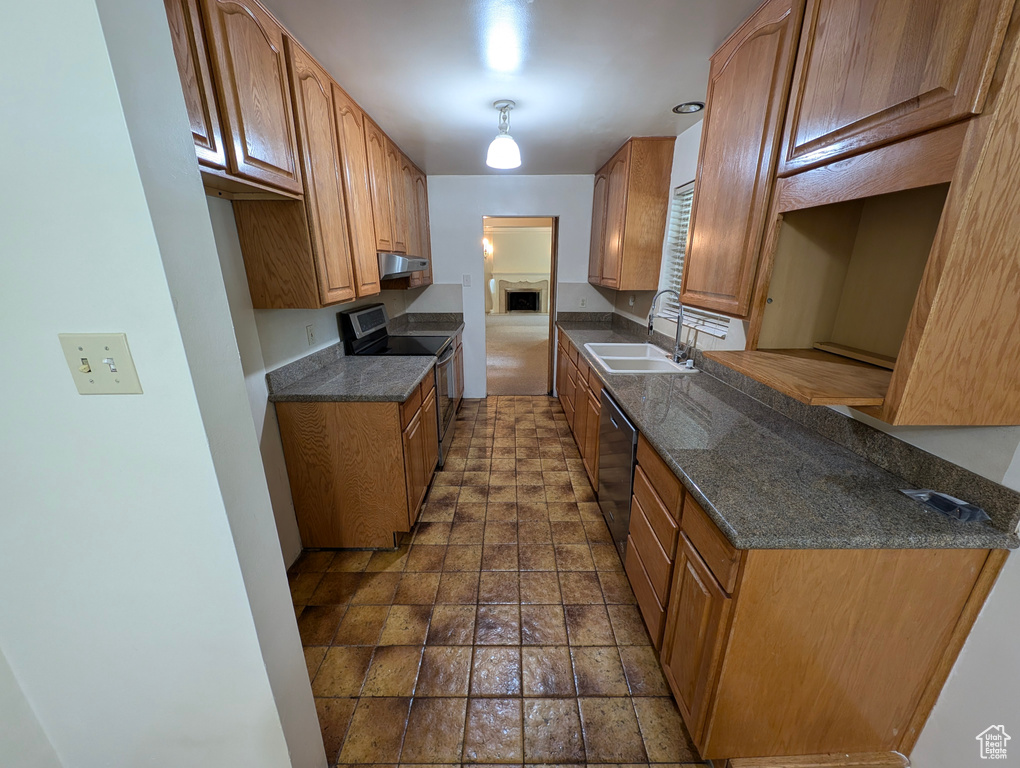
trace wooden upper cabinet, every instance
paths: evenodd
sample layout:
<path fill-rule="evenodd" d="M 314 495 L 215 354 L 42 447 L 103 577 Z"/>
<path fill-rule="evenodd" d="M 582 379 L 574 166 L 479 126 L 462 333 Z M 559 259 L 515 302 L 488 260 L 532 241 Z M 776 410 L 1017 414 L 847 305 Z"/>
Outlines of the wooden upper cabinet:
<path fill-rule="evenodd" d="M 1015 0 L 808 0 L 778 174 L 784 175 L 913 135 L 981 112 Z"/>
<path fill-rule="evenodd" d="M 802 0 L 771 0 L 758 9 L 712 56 L 697 178 L 695 182 L 681 297 L 684 304 L 741 317 L 748 315 L 765 228 L 801 16 Z"/>
<path fill-rule="evenodd" d="M 600 283 L 605 247 L 605 236 L 606 214 L 609 188 L 607 174 L 600 172 L 595 175 L 593 202 L 588 279 L 589 283 L 596 284 Z"/>
<path fill-rule="evenodd" d="M 396 148 L 399 156 L 401 201 L 403 210 L 404 222 L 404 239 L 406 254 L 419 258 L 421 249 L 418 227 L 415 191 L 415 180 L 416 170 L 412 162 Z"/>
<path fill-rule="evenodd" d="M 622 258 L 624 230 L 626 222 L 628 165 L 630 145 L 628 144 L 608 164 L 606 170 L 608 194 L 606 202 L 600 282 L 604 287 L 619 288 Z"/>
<path fill-rule="evenodd" d="M 409 228 L 409 220 L 407 207 L 408 183 L 410 181 L 409 160 L 405 171 L 405 159 L 401 151 L 392 141 L 387 139 L 386 148 L 386 155 L 388 174 L 389 203 L 391 214 L 393 252 L 408 254 Z"/>
<path fill-rule="evenodd" d="M 631 138 L 597 173 L 593 209 L 591 256 L 589 264 L 589 283 L 618 290 L 654 290 L 657 286 L 668 204 L 670 175 L 675 137 Z"/>
<path fill-rule="evenodd" d="M 356 292 L 359 297 L 377 294 L 381 290 L 376 245 L 376 238 L 368 158 L 366 152 L 366 117 L 358 105 L 338 86 L 334 83 L 332 88 L 335 120 L 340 150 L 341 166 L 352 255 Z"/>
<path fill-rule="evenodd" d="M 204 0 L 206 27 L 228 140 L 229 169 L 231 173 L 293 193 L 300 193 L 302 188 L 292 107 L 283 42 L 284 33 L 278 23 L 254 0 Z"/>
<path fill-rule="evenodd" d="M 413 176 L 412 194 L 408 201 L 413 201 L 414 218 L 416 235 L 416 244 L 419 249 L 414 255 L 427 260 L 429 264 L 427 268 L 420 272 L 413 273 L 410 280 L 410 287 L 428 286 L 432 284 L 431 249 L 427 185 L 426 175 L 416 168 L 412 166 Z"/>
<path fill-rule="evenodd" d="M 390 201 L 390 190 L 388 158 L 387 154 L 388 140 L 385 134 L 367 115 L 365 121 L 365 136 L 375 229 L 376 250 L 388 252 L 393 251 L 393 225 Z"/>
<path fill-rule="evenodd" d="M 317 270 L 321 301 L 323 305 L 350 300 L 356 297 L 338 143 L 333 118 L 332 79 L 300 46 L 287 37 L 285 44 L 289 62 L 304 183 L 304 197 L 313 254 Z"/>
<path fill-rule="evenodd" d="M 192 131 L 197 156 L 202 165 L 218 169 L 227 169 L 227 160 L 206 44 L 202 29 L 201 12 L 197 0 L 164 0 L 172 42 Z"/>

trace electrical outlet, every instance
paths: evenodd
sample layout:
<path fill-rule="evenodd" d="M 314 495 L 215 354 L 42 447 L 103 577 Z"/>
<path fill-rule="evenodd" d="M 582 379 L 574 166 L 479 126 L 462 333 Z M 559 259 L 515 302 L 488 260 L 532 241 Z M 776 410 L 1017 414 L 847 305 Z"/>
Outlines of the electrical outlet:
<path fill-rule="evenodd" d="M 579 301 L 579 307 L 584 309 L 587 305 L 587 301 L 586 297 L 581 297 Z"/>
<path fill-rule="evenodd" d="M 471 287 L 472 284 L 471 279 L 471 275 L 468 273 L 464 273 L 462 276 L 462 285 L 465 287 Z"/>
<path fill-rule="evenodd" d="M 306 326 L 306 333 L 308 346 L 313 346 L 316 340 L 315 335 L 315 330 L 313 325 L 310 324 Z"/>
<path fill-rule="evenodd" d="M 74 381 L 80 394 L 143 394 L 127 342 L 126 334 L 87 334 L 58 334 L 59 340 Z"/>
<path fill-rule="evenodd" d="M 629 295 L 628 305 L 632 307 L 635 305 L 635 296 L 633 295 Z"/>

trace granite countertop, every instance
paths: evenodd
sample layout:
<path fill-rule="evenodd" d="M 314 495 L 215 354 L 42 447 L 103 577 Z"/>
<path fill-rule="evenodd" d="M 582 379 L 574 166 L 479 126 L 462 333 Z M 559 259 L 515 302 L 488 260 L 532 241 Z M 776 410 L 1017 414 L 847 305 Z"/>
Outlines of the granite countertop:
<path fill-rule="evenodd" d="M 347 357 L 341 356 L 332 362 L 326 364 L 285 387 L 271 391 L 269 397 L 270 402 L 405 402 L 426 376 L 434 370 L 436 358 L 432 356 L 385 356 Z"/>
<path fill-rule="evenodd" d="M 418 313 L 401 315 L 390 321 L 388 331 L 391 335 L 406 336 L 455 335 L 463 331 L 464 327 L 463 317 L 461 313 Z"/>
<path fill-rule="evenodd" d="M 325 348 L 270 372 L 266 376 L 270 402 L 404 402 L 434 368 L 436 356 L 345 356 L 342 342 Z M 418 313 L 400 315 L 389 322 L 388 331 L 393 336 L 454 335 L 464 330 L 462 313 Z"/>
<path fill-rule="evenodd" d="M 645 342 L 644 334 L 630 333 L 599 322 L 559 322 L 559 326 L 591 366 L 621 408 L 737 549 L 990 548 L 1016 548 L 1020 543 L 1016 534 L 987 523 L 962 523 L 923 508 L 898 491 L 918 486 L 888 471 L 705 372 L 686 374 L 608 374 L 584 347 L 585 343 Z M 1003 488 L 1005 504 L 1016 506 L 1016 494 Z"/>

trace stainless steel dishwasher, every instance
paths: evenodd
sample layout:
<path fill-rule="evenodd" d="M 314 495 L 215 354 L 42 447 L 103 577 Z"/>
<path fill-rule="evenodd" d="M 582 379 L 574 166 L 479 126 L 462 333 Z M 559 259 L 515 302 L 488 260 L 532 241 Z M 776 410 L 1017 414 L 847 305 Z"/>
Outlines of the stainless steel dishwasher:
<path fill-rule="evenodd" d="M 637 431 L 604 388 L 601 394 L 601 407 L 599 441 L 599 479 L 598 498 L 600 507 L 621 557 L 625 557 L 629 523 L 634 470 L 636 458 Z"/>

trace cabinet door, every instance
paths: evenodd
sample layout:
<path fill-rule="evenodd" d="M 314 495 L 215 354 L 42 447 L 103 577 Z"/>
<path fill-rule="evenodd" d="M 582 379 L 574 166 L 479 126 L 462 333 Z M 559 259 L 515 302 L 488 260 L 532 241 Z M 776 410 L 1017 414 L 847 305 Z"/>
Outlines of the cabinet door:
<path fill-rule="evenodd" d="M 613 157 L 607 165 L 607 191 L 603 249 L 600 284 L 615 289 L 619 284 L 620 273 L 622 264 L 625 229 L 630 144 Z"/>
<path fill-rule="evenodd" d="M 356 295 L 351 259 L 350 244 L 340 166 L 339 149 L 333 119 L 332 80 L 302 48 L 287 37 L 285 42 L 288 55 L 303 176 L 304 198 L 321 301 L 323 305 L 354 299 Z"/>
<path fill-rule="evenodd" d="M 404 172 L 404 158 L 398 147 L 391 141 L 387 140 L 386 153 L 389 178 L 389 202 L 391 213 L 393 252 L 408 254 L 409 226 L 407 212 L 407 178 Z"/>
<path fill-rule="evenodd" d="M 711 61 L 706 112 L 691 214 L 682 290 L 682 303 L 735 316 L 747 317 L 762 242 L 800 20 L 800 0 L 772 0 L 758 9 L 714 54 Z"/>
<path fill-rule="evenodd" d="M 197 157 L 202 165 L 226 170 L 227 160 L 211 72 L 201 21 L 201 13 L 197 0 L 164 0 L 172 42 L 192 131 Z"/>
<path fill-rule="evenodd" d="M 411 276 L 411 287 L 432 285 L 432 253 L 431 234 L 428 227 L 428 183 L 423 173 L 412 165 L 411 170 L 413 183 L 408 203 L 414 210 L 413 222 L 414 234 L 412 239 L 418 249 L 414 255 L 427 261 L 429 265 L 419 272 L 414 272 Z"/>
<path fill-rule="evenodd" d="M 589 394 L 587 386 L 586 375 L 579 370 L 575 383 L 574 394 L 572 402 L 574 409 L 572 426 L 576 443 L 583 460 L 586 444 L 586 431 L 587 425 L 586 414 L 586 406 Z"/>
<path fill-rule="evenodd" d="M 1014 0 L 808 0 L 784 141 L 783 156 L 779 171 L 783 175 L 934 128 L 980 112 L 1001 47 Z"/>
<path fill-rule="evenodd" d="M 455 399 L 457 408 L 464 395 L 465 379 L 463 348 L 459 335 L 457 341 L 457 348 L 454 359 L 455 361 L 454 367 L 455 379 Z"/>
<path fill-rule="evenodd" d="M 433 472 L 437 466 L 439 445 L 436 394 L 435 388 L 433 389 L 422 404 L 421 413 L 423 428 L 424 462 L 424 474 L 422 480 L 424 487 L 427 487 L 431 480 Z"/>
<path fill-rule="evenodd" d="M 600 284 L 604 257 L 606 220 L 609 185 L 607 175 L 601 172 L 595 175 L 594 189 L 588 278 L 588 282 L 595 285 Z"/>
<path fill-rule="evenodd" d="M 377 125 L 366 116 L 365 121 L 365 134 L 375 229 L 376 250 L 388 252 L 393 251 L 392 218 L 390 203 L 389 174 L 387 159 L 387 139 Z"/>
<path fill-rule="evenodd" d="M 229 169 L 231 173 L 295 193 L 302 191 L 292 104 L 283 45 L 283 30 L 255 0 L 204 0 L 206 27 L 228 140 Z"/>
<path fill-rule="evenodd" d="M 405 480 L 406 484 L 408 509 L 407 509 L 409 525 L 413 525 L 416 520 L 422 497 L 425 489 L 422 481 L 425 474 L 425 452 L 424 433 L 421 408 L 415 414 L 402 435 L 404 454 Z"/>
<path fill-rule="evenodd" d="M 585 408 L 586 425 L 585 430 L 585 449 L 581 452 L 585 469 L 593 488 L 598 489 L 598 456 L 601 403 L 593 392 L 589 392 Z"/>
<path fill-rule="evenodd" d="M 675 566 L 661 657 L 663 668 L 688 728 L 696 742 L 700 740 L 701 732 L 725 642 L 724 634 L 732 602 L 716 581 L 686 536 L 681 534 L 677 560 Z"/>
<path fill-rule="evenodd" d="M 359 297 L 377 294 L 380 290 L 371 187 L 365 137 L 365 115 L 354 101 L 334 83 L 333 88 L 334 113 L 340 149 L 341 165 L 354 270 L 356 292 Z"/>
<path fill-rule="evenodd" d="M 568 357 L 565 347 L 561 344 L 557 345 L 556 366 L 556 386 L 557 396 L 566 411 L 566 390 L 568 386 L 567 373 L 567 367 Z"/>

